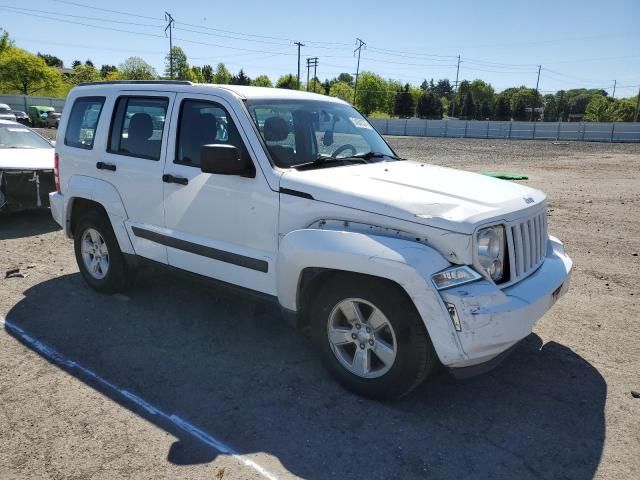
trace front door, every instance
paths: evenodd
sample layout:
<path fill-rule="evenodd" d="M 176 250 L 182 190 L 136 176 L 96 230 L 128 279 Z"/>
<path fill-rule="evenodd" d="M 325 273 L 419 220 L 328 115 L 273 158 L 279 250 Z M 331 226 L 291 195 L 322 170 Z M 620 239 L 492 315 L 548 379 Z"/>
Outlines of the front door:
<path fill-rule="evenodd" d="M 239 125 L 237 112 L 223 99 L 214 95 L 182 95 L 178 96 L 175 103 L 180 115 L 174 115 L 171 125 L 167 157 L 164 174 L 164 195 L 165 227 L 170 236 L 162 241 L 167 247 L 168 263 L 173 266 L 271 295 L 277 294 L 274 273 L 278 236 L 278 193 L 271 190 L 248 145 L 246 133 Z M 256 175 L 252 178 L 235 175 L 222 175 L 203 173 L 200 168 L 200 147 L 207 144 L 226 144 L 236 146 L 241 153 L 251 159 L 256 169 Z"/>

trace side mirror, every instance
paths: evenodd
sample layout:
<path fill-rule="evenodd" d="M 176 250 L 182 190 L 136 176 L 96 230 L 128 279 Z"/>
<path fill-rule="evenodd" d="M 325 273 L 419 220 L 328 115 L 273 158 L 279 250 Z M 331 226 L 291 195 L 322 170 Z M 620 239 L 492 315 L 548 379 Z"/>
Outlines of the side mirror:
<path fill-rule="evenodd" d="M 238 149 L 234 145 L 220 144 L 201 145 L 200 156 L 201 171 L 205 173 L 224 175 L 234 175 L 255 178 L 255 169 L 245 155 L 241 155 Z"/>

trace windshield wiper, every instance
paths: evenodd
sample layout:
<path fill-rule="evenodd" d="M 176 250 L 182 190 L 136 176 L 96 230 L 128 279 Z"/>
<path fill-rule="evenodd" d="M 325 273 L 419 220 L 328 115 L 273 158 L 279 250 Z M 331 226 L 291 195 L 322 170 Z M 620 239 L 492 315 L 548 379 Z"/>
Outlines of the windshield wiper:
<path fill-rule="evenodd" d="M 353 157 L 355 156 L 335 158 L 330 156 L 319 155 L 314 161 L 299 164 L 292 167 L 296 169 L 301 170 L 310 169 L 330 164 L 337 163 L 349 162 L 358 161 L 361 163 L 367 163 L 367 159 L 362 157 Z"/>
<path fill-rule="evenodd" d="M 388 157 L 395 160 L 405 160 L 392 154 L 387 154 L 380 152 L 371 151 L 366 153 L 351 155 L 347 157 L 341 157 L 346 159 L 359 158 L 369 160 L 373 158 L 381 158 Z"/>

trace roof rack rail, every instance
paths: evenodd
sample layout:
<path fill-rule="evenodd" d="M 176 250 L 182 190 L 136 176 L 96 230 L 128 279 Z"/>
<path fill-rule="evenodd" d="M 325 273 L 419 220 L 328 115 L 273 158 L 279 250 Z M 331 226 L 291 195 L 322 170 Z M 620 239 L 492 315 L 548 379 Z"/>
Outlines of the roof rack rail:
<path fill-rule="evenodd" d="M 99 85 L 116 84 L 164 84 L 187 85 L 193 85 L 192 81 L 176 80 L 114 80 L 112 81 L 83 82 L 77 85 L 80 86 Z"/>

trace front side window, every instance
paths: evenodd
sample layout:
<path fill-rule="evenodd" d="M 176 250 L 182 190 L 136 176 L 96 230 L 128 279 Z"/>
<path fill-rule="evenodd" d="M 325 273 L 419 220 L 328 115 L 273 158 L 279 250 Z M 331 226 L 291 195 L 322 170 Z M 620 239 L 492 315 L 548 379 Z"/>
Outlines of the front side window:
<path fill-rule="evenodd" d="M 395 158 L 395 154 L 364 117 L 352 107 L 341 103 L 310 100 L 248 100 L 246 106 L 264 141 L 275 164 L 281 167 L 293 167 L 322 159 L 344 159 L 375 154 L 377 158 Z"/>
<path fill-rule="evenodd" d="M 65 135 L 65 145 L 76 148 L 93 149 L 94 136 L 105 99 L 105 97 L 80 97 L 74 102 L 67 125 Z"/>
<path fill-rule="evenodd" d="M 214 102 L 194 100 L 184 100 L 181 107 L 175 163 L 200 167 L 200 153 L 202 145 L 213 144 L 226 144 L 235 146 L 242 155 L 246 154 L 243 141 L 233 121 L 225 108 L 219 104 Z"/>
<path fill-rule="evenodd" d="M 116 103 L 111 129 L 108 152 L 152 160 L 160 160 L 160 155 L 165 121 L 169 100 L 165 97 L 119 97 Z"/>

